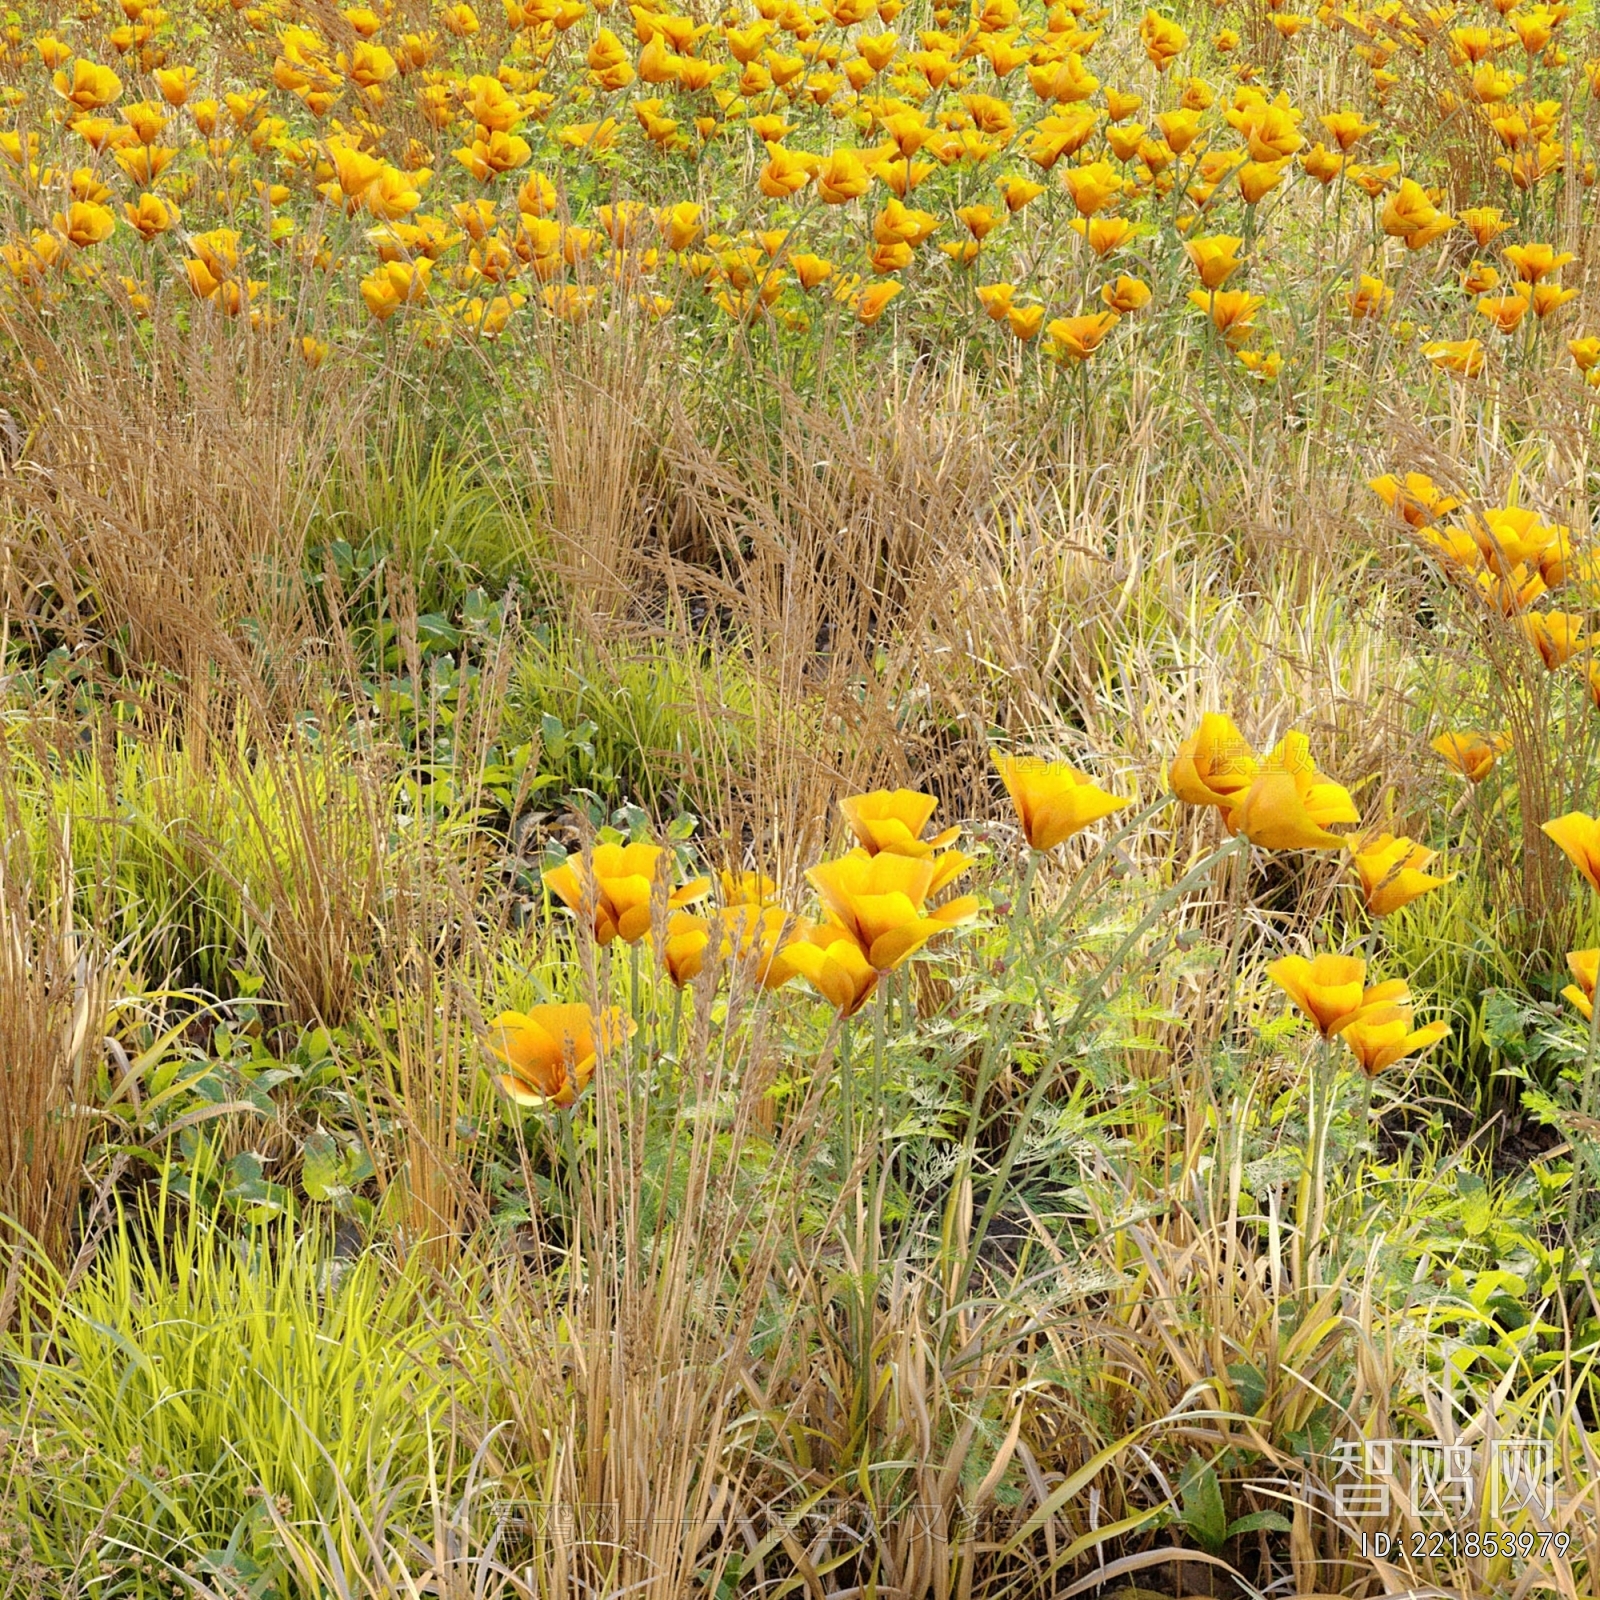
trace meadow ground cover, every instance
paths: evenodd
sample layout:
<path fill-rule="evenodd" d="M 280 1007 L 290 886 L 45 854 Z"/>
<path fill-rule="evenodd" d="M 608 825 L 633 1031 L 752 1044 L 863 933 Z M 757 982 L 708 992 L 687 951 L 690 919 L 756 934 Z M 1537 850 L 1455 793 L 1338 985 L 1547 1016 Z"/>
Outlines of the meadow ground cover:
<path fill-rule="evenodd" d="M 0 1597 L 299 1600 L 622 1596 L 846 1600 L 1094 1594 L 1592 1596 L 1600 1576 L 1600 785 L 1592 444 L 1600 406 L 1599 34 L 1586 3 L 1097 5 L 1081 0 L 436 3 L 29 3 L 0 18 Z"/>

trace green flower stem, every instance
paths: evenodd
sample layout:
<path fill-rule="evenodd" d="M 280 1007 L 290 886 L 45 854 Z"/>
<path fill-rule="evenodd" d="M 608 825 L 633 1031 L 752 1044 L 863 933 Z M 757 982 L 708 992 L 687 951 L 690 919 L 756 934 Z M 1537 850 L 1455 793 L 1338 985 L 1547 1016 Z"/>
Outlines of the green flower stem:
<path fill-rule="evenodd" d="M 1014 899 L 1008 938 L 1008 954 L 1013 957 L 1020 939 L 1021 929 L 1026 918 L 1039 861 L 1039 852 L 1029 846 L 1019 867 L 1014 885 Z"/>
<path fill-rule="evenodd" d="M 1332 1040 L 1322 1037 L 1313 1062 L 1309 1087 L 1308 1124 L 1296 1210 L 1297 1229 L 1292 1256 L 1294 1282 L 1298 1288 L 1308 1288 L 1318 1269 L 1318 1254 L 1326 1216 L 1326 1159 L 1335 1075 Z"/>
<path fill-rule="evenodd" d="M 1600 1085 L 1600 1048 L 1600 1004 L 1592 1004 L 1579 1095 L 1579 1109 L 1587 1127 L 1596 1114 L 1597 1089 Z M 1567 1233 L 1573 1258 L 1577 1256 L 1582 1215 L 1581 1197 L 1587 1185 L 1583 1180 L 1583 1170 L 1589 1159 L 1585 1146 L 1586 1137 L 1583 1127 L 1573 1128 L 1571 1136 L 1572 1156 L 1567 1209 Z M 1596 986 L 1596 999 L 1600 999 L 1600 986 Z"/>
<path fill-rule="evenodd" d="M 674 1063 L 680 1070 L 679 1053 L 681 1038 L 681 1022 L 685 991 L 685 986 L 675 986 L 671 1018 L 669 1051 Z"/>
<path fill-rule="evenodd" d="M 844 1143 L 843 1169 L 847 1173 L 853 1168 L 855 1153 L 854 1122 L 854 1089 L 852 1051 L 853 1041 L 853 1018 L 842 1018 L 840 1025 L 840 1035 L 838 1047 L 838 1071 L 840 1094 L 840 1112 Z"/>

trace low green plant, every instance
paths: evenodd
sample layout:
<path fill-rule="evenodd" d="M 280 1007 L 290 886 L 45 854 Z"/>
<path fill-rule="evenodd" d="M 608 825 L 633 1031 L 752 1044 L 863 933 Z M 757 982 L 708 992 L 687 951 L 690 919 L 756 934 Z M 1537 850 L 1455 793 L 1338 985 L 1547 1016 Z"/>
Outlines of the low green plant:
<path fill-rule="evenodd" d="M 70 1290 L 52 1270 L 28 1267 L 13 1326 L 0 1335 L 0 1366 L 9 1374 L 0 1493 L 26 1532 L 29 1554 L 61 1592 L 139 1600 L 194 1591 L 190 1579 L 257 1600 L 322 1600 L 322 1592 L 301 1586 L 284 1563 L 273 1520 L 315 1529 L 345 1490 L 385 1500 L 392 1523 L 422 1511 L 440 1443 L 451 1431 L 420 1274 L 372 1254 L 339 1260 L 323 1236 L 260 1228 L 232 1235 L 206 1214 L 169 1198 L 164 1184 L 145 1209 L 118 1212 L 92 1264 Z"/>
<path fill-rule="evenodd" d="M 706 815 L 730 787 L 740 787 L 754 750 L 761 689 L 733 651 L 695 653 L 670 639 L 655 639 L 603 649 L 571 630 L 545 630 L 531 638 L 516 666 L 507 698 L 506 743 L 541 737 L 546 768 L 558 775 L 563 791 L 588 791 L 609 804 L 630 799 L 659 815 L 665 807 Z"/>

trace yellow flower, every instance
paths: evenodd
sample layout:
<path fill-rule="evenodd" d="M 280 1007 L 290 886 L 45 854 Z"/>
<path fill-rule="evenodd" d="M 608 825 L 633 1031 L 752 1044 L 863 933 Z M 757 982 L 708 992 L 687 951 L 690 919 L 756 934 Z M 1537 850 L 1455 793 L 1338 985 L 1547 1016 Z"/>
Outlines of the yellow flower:
<path fill-rule="evenodd" d="M 1070 51 L 1063 60 L 1059 57 L 1028 65 L 1027 76 L 1035 92 L 1041 100 L 1070 104 L 1089 99 L 1099 86 L 1099 80 L 1087 70 L 1079 53 Z"/>
<path fill-rule="evenodd" d="M 1291 107 L 1285 94 L 1280 94 L 1276 101 L 1269 103 L 1256 94 L 1246 103 L 1236 100 L 1234 107 L 1226 113 L 1226 119 L 1243 138 L 1252 162 L 1269 163 L 1292 156 L 1304 145 L 1304 139 L 1299 129 L 1302 114 Z"/>
<path fill-rule="evenodd" d="M 986 205 L 970 205 L 959 208 L 956 213 L 957 218 L 968 230 L 974 241 L 980 242 L 1004 222 L 1005 218 Z"/>
<path fill-rule="evenodd" d="M 716 918 L 723 959 L 751 965 L 758 982 L 766 989 L 777 989 L 794 977 L 798 972 L 786 958 L 787 949 L 807 934 L 811 925 L 778 905 L 739 902 L 723 906 Z"/>
<path fill-rule="evenodd" d="M 960 832 L 959 826 L 946 829 L 931 840 L 923 840 L 921 836 L 938 803 L 933 796 L 903 788 L 891 791 L 875 791 L 842 799 L 839 803 L 840 810 L 860 845 L 870 856 L 884 851 L 923 860 L 954 843 Z"/>
<path fill-rule="evenodd" d="M 478 181 L 487 183 L 492 177 L 520 168 L 531 159 L 532 149 L 529 143 L 519 135 L 495 129 L 474 138 L 471 143 L 453 152 L 454 158 Z M 602 130 L 597 124 L 587 124 L 581 129 L 566 127 L 559 136 L 563 142 L 581 147 L 594 143 L 598 149 Z"/>
<path fill-rule="evenodd" d="M 422 301 L 426 294 L 433 262 L 425 258 L 414 262 L 396 261 L 382 264 L 360 282 L 359 288 L 362 298 L 372 316 L 379 321 L 386 321 L 403 305 Z"/>
<path fill-rule="evenodd" d="M 811 868 L 807 874 L 834 920 L 853 938 L 871 965 L 880 972 L 892 970 L 930 939 L 976 916 L 979 902 L 966 896 L 930 911 L 925 899 L 937 886 L 940 863 L 885 852 L 874 856 L 855 850 L 845 857 Z"/>
<path fill-rule="evenodd" d="M 1241 237 L 1218 235 L 1185 241 L 1184 249 L 1196 269 L 1203 287 L 1209 290 L 1220 289 L 1226 281 L 1242 264 L 1237 252 L 1243 243 Z"/>
<path fill-rule="evenodd" d="M 57 214 L 54 219 L 55 228 L 75 247 L 81 249 L 98 244 L 111 235 L 115 228 L 115 217 L 109 208 L 98 203 L 74 201 L 69 207 L 66 215 Z"/>
<path fill-rule="evenodd" d="M 1508 229 L 1512 225 L 1505 221 L 1499 207 L 1473 207 L 1462 210 L 1461 220 L 1471 233 L 1480 248 L 1487 248 L 1494 238 Z"/>
<path fill-rule="evenodd" d="M 1110 163 L 1102 161 L 1085 166 L 1066 169 L 1064 176 L 1064 182 L 1080 215 L 1090 218 L 1122 193 L 1122 177 Z"/>
<path fill-rule="evenodd" d="M 819 158 L 804 152 L 787 150 L 777 143 L 768 143 L 769 160 L 758 176 L 758 186 L 763 194 L 778 199 L 786 198 L 807 187 L 821 165 Z"/>
<path fill-rule="evenodd" d="M 1260 768 L 1254 751 L 1228 715 L 1217 713 L 1204 713 L 1199 730 L 1181 744 L 1169 768 L 1168 783 L 1174 795 L 1186 804 L 1231 808 L 1243 790 L 1247 789 Z"/>
<path fill-rule="evenodd" d="M 1526 613 L 1517 619 L 1524 634 L 1539 652 L 1547 669 L 1554 670 L 1567 662 L 1573 656 L 1590 648 L 1591 640 L 1583 634 L 1584 618 L 1581 614 L 1550 611 Z"/>
<path fill-rule="evenodd" d="M 833 276 L 835 270 L 833 262 L 810 253 L 798 253 L 789 260 L 802 287 L 808 290 L 818 287 Z"/>
<path fill-rule="evenodd" d="M 1415 251 L 1441 237 L 1456 225 L 1455 219 L 1437 209 L 1417 182 L 1409 178 L 1403 180 L 1398 191 L 1385 206 L 1380 219 L 1383 231 L 1390 236 L 1400 238 L 1408 250 Z"/>
<path fill-rule="evenodd" d="M 711 939 L 711 923 L 706 918 L 684 910 L 674 910 L 668 917 L 666 937 L 662 947 L 662 960 L 670 980 L 681 989 L 703 971 L 705 954 Z"/>
<path fill-rule="evenodd" d="M 1022 209 L 1034 199 L 1045 192 L 1045 186 L 1028 179 L 1020 177 L 1010 177 L 1000 181 L 999 186 L 1004 201 L 1009 212 L 1014 214 Z"/>
<path fill-rule="evenodd" d="M 1046 307 L 1039 305 L 1020 305 L 1013 303 L 1007 310 L 1007 321 L 1012 333 L 1020 340 L 1027 342 L 1036 337 L 1043 322 Z"/>
<path fill-rule="evenodd" d="M 816 174 L 818 194 L 826 204 L 843 204 L 864 194 L 871 185 L 872 179 L 859 155 L 853 150 L 841 148 L 832 152 L 822 163 Z"/>
<path fill-rule="evenodd" d="M 1078 217 L 1069 225 L 1083 237 L 1089 248 L 1097 258 L 1103 258 L 1119 249 L 1139 231 L 1136 225 L 1124 217 L 1096 217 L 1089 218 Z"/>
<path fill-rule="evenodd" d="M 1113 310 L 1053 320 L 1046 329 L 1047 339 L 1044 352 L 1056 360 L 1070 360 L 1081 363 L 1091 357 L 1120 319 Z"/>
<path fill-rule="evenodd" d="M 1587 373 L 1600 362 L 1600 338 L 1587 336 L 1568 340 L 1568 348 L 1575 364 L 1580 372 Z"/>
<path fill-rule="evenodd" d="M 1172 62 L 1188 45 L 1188 35 L 1178 23 L 1150 9 L 1141 21 L 1139 33 L 1148 58 L 1159 72 L 1165 72 Z"/>
<path fill-rule="evenodd" d="M 1129 315 L 1142 309 L 1152 299 L 1152 289 L 1144 281 L 1126 274 L 1120 274 L 1114 283 L 1103 285 L 1100 292 L 1102 300 L 1112 312 L 1122 315 Z"/>
<path fill-rule="evenodd" d="M 1349 292 L 1348 303 L 1352 318 L 1356 320 L 1372 319 L 1382 316 L 1393 301 L 1393 290 L 1379 279 L 1369 274 L 1362 274 Z"/>
<path fill-rule="evenodd" d="M 1421 1052 L 1448 1035 L 1451 1030 L 1448 1021 L 1439 1020 L 1413 1030 L 1413 1008 L 1404 1002 L 1367 1007 L 1341 1030 L 1340 1037 L 1351 1051 L 1364 1074 L 1371 1079 L 1403 1059 Z"/>
<path fill-rule="evenodd" d="M 1555 283 L 1540 283 L 1533 286 L 1531 297 L 1531 308 L 1536 318 L 1543 320 L 1559 308 L 1577 297 L 1577 288 L 1565 288 Z"/>
<path fill-rule="evenodd" d="M 1376 124 L 1366 122 L 1357 112 L 1340 111 L 1320 116 L 1319 121 L 1338 145 L 1342 152 L 1348 153 L 1361 138 L 1376 129 Z"/>
<path fill-rule="evenodd" d="M 1481 518 L 1470 515 L 1464 520 L 1467 530 L 1479 545 L 1486 561 L 1493 570 L 1504 573 L 1524 563 L 1537 564 L 1541 555 L 1556 539 L 1561 529 L 1540 522 L 1536 512 L 1528 508 L 1508 506 L 1486 509 Z"/>
<path fill-rule="evenodd" d="M 529 1107 L 570 1106 L 590 1081 L 600 1049 L 615 1049 L 633 1030 L 633 1024 L 614 1008 L 598 1015 L 584 1004 L 545 1004 L 520 1012 L 503 1012 L 490 1023 L 489 1051 L 510 1068 L 510 1073 L 497 1075 L 497 1082 L 515 1103 Z"/>
<path fill-rule="evenodd" d="M 1447 564 L 1469 574 L 1483 565 L 1482 550 L 1469 531 L 1457 526 L 1424 526 L 1421 530 L 1421 539 Z"/>
<path fill-rule="evenodd" d="M 1169 148 L 1177 155 L 1182 155 L 1194 142 L 1199 133 L 1200 125 L 1200 111 L 1192 108 L 1178 108 L 1158 114 L 1154 120 Z"/>
<path fill-rule="evenodd" d="M 1269 850 L 1343 848 L 1344 840 L 1327 830 L 1328 823 L 1359 821 L 1359 815 L 1347 790 L 1317 771 L 1304 735 L 1290 731 L 1263 761 L 1247 789 L 1238 797 L 1226 820 L 1231 832 L 1241 833 L 1253 843 Z"/>
<path fill-rule="evenodd" d="M 1541 571 L 1519 563 L 1504 573 L 1487 570 L 1478 574 L 1475 586 L 1481 599 L 1508 617 L 1525 610 L 1547 590 Z"/>
<path fill-rule="evenodd" d="M 1293 955 L 1271 963 L 1266 971 L 1326 1039 L 1334 1036 L 1358 1020 L 1370 1008 L 1402 1003 L 1410 997 L 1405 981 L 1394 980 L 1367 989 L 1363 987 L 1367 963 L 1356 957 L 1320 953 L 1311 959 Z"/>
<path fill-rule="evenodd" d="M 1410 526 L 1420 528 L 1459 508 L 1460 500 L 1445 493 L 1424 473 L 1408 472 L 1402 481 L 1390 473 L 1368 481 L 1368 485 L 1391 510 L 1395 512 Z"/>
<path fill-rule="evenodd" d="M 696 242 L 701 232 L 702 206 L 693 202 L 681 202 L 665 208 L 658 214 L 658 223 L 667 247 L 672 250 L 686 250 Z"/>
<path fill-rule="evenodd" d="M 175 108 L 185 104 L 197 78 L 197 70 L 192 65 L 154 70 L 153 78 L 164 101 Z"/>
<path fill-rule="evenodd" d="M 1518 328 L 1530 306 L 1530 295 L 1526 286 L 1519 286 L 1519 292 L 1481 297 L 1476 303 L 1477 310 L 1483 315 L 1503 334 L 1509 335 Z"/>
<path fill-rule="evenodd" d="M 1375 916 L 1386 916 L 1432 889 L 1450 881 L 1450 877 L 1432 876 L 1424 870 L 1438 854 L 1405 837 L 1385 833 L 1370 839 L 1351 839 L 1349 848 L 1362 885 L 1367 909 Z"/>
<path fill-rule="evenodd" d="M 1580 812 L 1572 812 L 1542 824 L 1542 831 L 1557 844 L 1592 887 L 1600 891 L 1600 821 Z"/>
<path fill-rule="evenodd" d="M 1536 284 L 1551 273 L 1557 271 L 1575 259 L 1571 252 L 1558 253 L 1547 243 L 1531 243 L 1506 247 L 1500 254 L 1515 269 L 1522 282 Z"/>
<path fill-rule="evenodd" d="M 1475 732 L 1463 731 L 1442 733 L 1431 741 L 1431 747 L 1455 770 L 1474 784 L 1481 782 L 1492 768 L 1499 755 L 1511 747 L 1510 736 L 1503 733 L 1488 737 Z"/>
<path fill-rule="evenodd" d="M 1566 957 L 1567 965 L 1576 983 L 1564 987 L 1561 992 L 1580 1012 L 1587 1019 L 1593 1019 L 1593 1003 L 1597 980 L 1600 976 L 1600 947 L 1569 952 Z"/>
<path fill-rule="evenodd" d="M 1289 163 L 1285 160 L 1268 162 L 1252 161 L 1245 164 L 1239 169 L 1237 180 L 1241 195 L 1247 205 L 1256 205 L 1282 181 Z"/>
<path fill-rule="evenodd" d="M 55 72 L 52 79 L 55 92 L 82 111 L 93 111 L 113 103 L 122 93 L 122 81 L 111 69 L 82 58 L 74 60 L 70 76 L 64 69 Z"/>
<path fill-rule="evenodd" d="M 384 221 L 396 221 L 417 209 L 421 202 L 421 175 L 406 172 L 386 164 L 362 195 L 363 204 L 375 216 Z"/>
<path fill-rule="evenodd" d="M 871 963 L 854 937 L 838 925 L 807 926 L 798 938 L 784 948 L 780 959 L 794 975 L 803 977 L 845 1017 L 853 1016 L 871 995 L 879 980 L 879 972 Z"/>
<path fill-rule="evenodd" d="M 599 844 L 586 856 L 577 856 L 543 874 L 544 885 L 593 930 L 597 942 L 603 947 L 619 936 L 629 944 L 642 938 L 650 929 L 652 896 L 669 871 L 670 856 L 664 848 L 646 843 Z M 694 903 L 709 893 L 709 879 L 698 878 L 665 896 L 669 912 Z"/>
<path fill-rule="evenodd" d="M 1481 341 L 1475 339 L 1430 341 L 1422 346 L 1422 355 L 1436 367 L 1460 376 L 1475 377 L 1482 373 L 1485 357 Z"/>
<path fill-rule="evenodd" d="M 1265 303 L 1264 297 L 1240 291 L 1198 289 L 1190 291 L 1188 298 L 1191 303 L 1208 314 L 1214 326 L 1230 346 L 1235 347 L 1245 341 L 1253 330 L 1253 316 Z"/>
<path fill-rule="evenodd" d="M 777 884 L 765 874 L 758 871 L 743 871 L 735 873 L 724 870 L 718 875 L 724 904 L 728 906 L 745 905 L 767 906 L 776 903 L 778 891 Z"/>
<path fill-rule="evenodd" d="M 1068 764 L 990 752 L 1017 813 L 1022 830 L 1030 848 L 1047 852 L 1092 823 L 1134 803 L 1103 791 L 1086 775 Z"/>
<path fill-rule="evenodd" d="M 880 319 L 891 300 L 902 292 L 903 284 L 891 281 L 881 281 L 870 284 L 863 289 L 856 301 L 857 320 L 864 326 L 874 326 Z"/>

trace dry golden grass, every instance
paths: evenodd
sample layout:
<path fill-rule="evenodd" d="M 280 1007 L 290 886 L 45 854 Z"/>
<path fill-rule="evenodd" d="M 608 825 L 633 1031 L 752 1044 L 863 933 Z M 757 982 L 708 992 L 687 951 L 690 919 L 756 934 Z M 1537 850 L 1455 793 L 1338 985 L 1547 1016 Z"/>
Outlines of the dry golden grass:
<path fill-rule="evenodd" d="M 117 977 L 109 953 L 76 919 L 70 850 L 64 827 L 52 830 L 44 863 L 36 862 L 18 812 L 8 758 L 0 751 L 0 1216 L 55 1263 L 62 1263 L 72 1247 L 86 1154 L 95 1133 L 92 1092 Z M 18 1240 L 7 1239 L 8 1258 Z"/>

